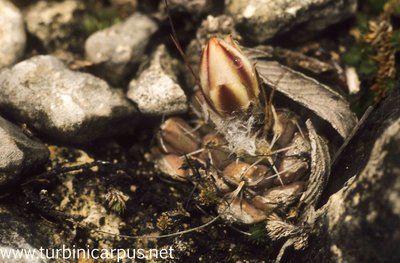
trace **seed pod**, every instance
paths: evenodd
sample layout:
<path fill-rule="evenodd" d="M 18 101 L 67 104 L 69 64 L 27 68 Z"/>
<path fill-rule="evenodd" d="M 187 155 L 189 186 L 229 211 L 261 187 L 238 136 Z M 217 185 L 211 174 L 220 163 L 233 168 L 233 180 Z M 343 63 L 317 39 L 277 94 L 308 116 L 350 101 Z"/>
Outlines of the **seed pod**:
<path fill-rule="evenodd" d="M 184 160 L 177 155 L 171 154 L 167 154 L 169 155 L 163 155 L 159 158 L 157 159 L 156 163 L 158 167 L 158 169 L 170 177 L 175 180 L 181 181 L 185 181 L 189 174 L 190 173 L 186 170 L 180 168 L 184 165 Z"/>
<path fill-rule="evenodd" d="M 182 119 L 177 117 L 173 117 L 167 119 L 161 126 L 161 130 L 158 139 L 159 144 L 161 148 L 165 153 L 178 154 L 187 154 L 196 151 L 199 147 L 200 143 L 199 142 L 200 135 L 196 132 L 192 130 L 194 129 Z"/>
<path fill-rule="evenodd" d="M 201 116 L 204 114 L 203 106 L 206 102 L 203 94 L 201 90 L 196 90 L 194 94 L 191 96 L 190 101 L 190 105 L 192 109 L 196 114 L 196 115 Z"/>
<path fill-rule="evenodd" d="M 265 211 L 271 211 L 277 208 L 283 208 L 288 207 L 300 198 L 300 196 L 305 187 L 305 182 L 296 182 L 291 184 L 283 186 L 279 186 L 266 191 L 263 196 L 259 195 L 254 197 L 251 202 L 254 206 Z"/>
<path fill-rule="evenodd" d="M 267 214 L 262 211 L 263 210 L 258 209 L 252 205 L 244 199 L 236 198 L 233 201 L 229 196 L 226 200 L 221 202 L 218 207 L 218 213 L 226 220 L 232 222 L 240 222 L 246 224 L 252 224 L 257 223 L 263 221 L 267 218 Z M 229 208 L 228 206 L 229 203 Z"/>
<path fill-rule="evenodd" d="M 279 137 L 277 141 L 277 145 L 283 147 L 287 145 L 291 140 L 297 128 L 296 123 L 295 123 L 297 120 L 297 116 L 292 112 L 288 110 L 282 109 L 280 109 L 276 111 L 276 117 L 274 125 L 274 133 L 278 135 L 279 135 Z"/>
<path fill-rule="evenodd" d="M 262 165 L 258 165 L 252 166 L 244 162 L 233 162 L 224 169 L 223 174 L 224 179 L 228 182 L 235 185 L 239 184 L 241 181 L 245 181 L 247 186 L 254 187 L 268 187 L 272 185 L 274 179 L 268 179 L 268 175 L 271 175 L 270 171 L 267 166 Z"/>
<path fill-rule="evenodd" d="M 223 193 L 229 193 L 232 191 L 231 187 L 227 184 L 225 180 L 221 177 L 219 172 L 215 169 L 211 167 L 211 168 L 207 170 L 204 174 L 206 176 L 206 180 L 211 180 L 209 181 L 213 184 L 212 185 L 216 186 L 217 190 Z"/>
<path fill-rule="evenodd" d="M 203 137 L 202 142 L 203 147 L 208 150 L 203 151 L 199 158 L 201 158 L 205 160 L 209 160 L 215 167 L 219 169 L 223 169 L 230 162 L 229 157 L 229 152 L 223 150 L 222 146 L 226 145 L 226 140 L 222 137 L 214 133 L 208 133 Z"/>
<path fill-rule="evenodd" d="M 280 173 L 280 178 L 281 180 L 285 185 L 293 182 L 297 180 L 302 177 L 309 168 L 308 162 L 297 158 L 286 158 L 280 163 L 279 170 L 283 172 Z M 275 184 L 280 184 L 280 180 L 276 179 L 275 178 L 274 183 Z"/>
<path fill-rule="evenodd" d="M 282 160 L 279 165 L 280 177 L 284 184 L 288 184 L 297 180 L 301 178 L 310 167 L 307 158 L 310 152 L 310 142 L 299 133 L 295 133 L 291 142 L 287 147 L 289 148 L 285 153 Z M 277 179 L 273 182 L 278 185 L 281 181 Z"/>
<path fill-rule="evenodd" d="M 258 98 L 260 91 L 257 75 L 255 68 L 242 52 L 230 36 L 224 40 L 214 37 L 209 39 L 207 44 L 203 51 L 200 69 L 200 80 L 202 89 L 207 101 L 214 110 L 221 115 L 231 114 L 235 112 L 242 112 L 248 110 L 251 104 L 258 104 Z"/>

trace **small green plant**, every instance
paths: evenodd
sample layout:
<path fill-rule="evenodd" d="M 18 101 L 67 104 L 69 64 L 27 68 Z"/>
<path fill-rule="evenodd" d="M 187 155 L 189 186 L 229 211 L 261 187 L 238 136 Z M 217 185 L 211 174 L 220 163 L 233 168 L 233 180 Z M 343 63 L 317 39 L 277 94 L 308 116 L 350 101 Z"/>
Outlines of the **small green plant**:
<path fill-rule="evenodd" d="M 129 196 L 128 196 L 122 192 L 116 189 L 111 189 L 110 192 L 109 190 L 105 196 L 105 198 L 106 200 L 110 209 L 115 212 L 120 214 L 124 212 L 126 208 L 126 203 L 129 199 Z"/>
<path fill-rule="evenodd" d="M 268 239 L 266 227 L 265 223 L 258 223 L 250 226 L 248 231 L 250 234 L 248 237 L 249 241 L 257 245 L 259 245 L 266 244 L 268 241 Z"/>

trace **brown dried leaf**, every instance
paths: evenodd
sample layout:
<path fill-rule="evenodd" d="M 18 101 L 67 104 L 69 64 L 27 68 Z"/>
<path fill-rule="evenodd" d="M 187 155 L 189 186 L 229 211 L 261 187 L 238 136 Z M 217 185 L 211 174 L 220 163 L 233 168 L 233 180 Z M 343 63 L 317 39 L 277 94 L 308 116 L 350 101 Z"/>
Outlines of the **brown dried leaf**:
<path fill-rule="evenodd" d="M 300 203 L 304 204 L 304 211 L 306 211 L 311 207 L 315 206 L 322 192 L 325 187 L 329 177 L 330 172 L 331 160 L 327 143 L 317 134 L 314 128 L 310 119 L 306 121 L 307 128 L 311 146 L 311 171 L 306 191 L 302 195 L 300 199 Z"/>
<path fill-rule="evenodd" d="M 274 56 L 280 60 L 284 61 L 287 65 L 293 68 L 296 67 L 300 69 L 306 70 L 311 72 L 315 74 L 321 74 L 327 72 L 334 72 L 335 68 L 332 65 L 317 59 L 313 57 L 307 56 L 299 52 L 277 47 L 274 47 Z"/>
<path fill-rule="evenodd" d="M 305 55 L 300 52 L 278 47 L 274 47 L 266 45 L 260 45 L 253 48 L 243 48 L 243 52 L 251 59 L 267 59 L 273 58 L 284 62 L 284 64 L 292 68 L 297 68 L 305 70 L 311 72 L 315 74 L 320 74 L 328 72 L 334 72 L 335 70 L 334 66 L 328 63 L 322 61 L 310 56 Z"/>
<path fill-rule="evenodd" d="M 348 136 L 357 123 L 357 117 L 350 109 L 348 102 L 339 94 L 315 80 L 280 64 L 276 62 L 257 60 L 256 67 L 258 72 L 262 80 L 268 85 L 275 86 L 277 91 L 283 94 L 289 98 L 314 112 L 318 116 L 327 121 L 344 139 Z"/>
<path fill-rule="evenodd" d="M 266 221 L 266 227 L 267 233 L 270 239 L 275 241 L 280 239 L 283 238 L 294 236 L 300 232 L 301 230 L 300 228 L 290 223 L 286 222 L 276 214 L 272 213 L 273 214 L 269 215 L 267 220 Z"/>

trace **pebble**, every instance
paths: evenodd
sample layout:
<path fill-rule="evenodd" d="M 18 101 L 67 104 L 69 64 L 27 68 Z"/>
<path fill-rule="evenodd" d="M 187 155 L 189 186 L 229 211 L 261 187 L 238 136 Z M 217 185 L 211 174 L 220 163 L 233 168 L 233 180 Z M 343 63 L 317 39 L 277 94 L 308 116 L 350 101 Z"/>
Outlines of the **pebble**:
<path fill-rule="evenodd" d="M 187 97 L 179 84 L 176 75 L 177 69 L 176 65 L 168 53 L 164 45 L 160 45 L 152 56 L 149 67 L 145 69 L 140 73 L 138 78 L 131 81 L 129 85 L 129 89 L 127 95 L 130 99 L 136 103 L 141 113 L 152 115 L 171 115 L 185 112 L 188 108 L 187 103 Z"/>
<path fill-rule="evenodd" d="M 65 0 L 67 1 L 57 2 L 39 1 L 28 8 L 26 12 L 25 19 L 28 31 L 40 40 L 45 47 L 50 50 L 58 46 L 66 45 L 73 34 L 78 22 L 78 13 L 83 10 L 83 5 L 81 2 L 72 0 Z"/>
<path fill-rule="evenodd" d="M 90 74 L 72 71 L 67 68 L 59 59 L 49 55 L 39 55 L 19 63 L 10 69 L 3 70 L 0 74 L 0 110 L 5 112 L 17 121 L 22 122 L 59 141 L 71 143 L 84 143 L 98 138 L 120 133 L 125 133 L 126 129 L 130 127 L 137 111 L 133 104 L 124 96 L 123 92 L 117 89 L 112 89 L 105 81 Z"/>
<path fill-rule="evenodd" d="M 18 9 L 10 2 L 6 0 L 0 0 L 0 64 L 0 68 L 7 67 L 12 65 L 18 61 L 23 55 L 26 43 L 26 35 L 22 15 Z"/>
<path fill-rule="evenodd" d="M 131 66 L 140 62 L 151 36 L 155 33 L 159 26 L 151 19 L 145 15 L 139 13 L 135 13 L 122 23 L 119 23 L 100 31 L 94 33 L 85 41 L 85 51 L 87 59 L 91 60 L 96 64 L 100 64 L 99 69 L 106 79 L 113 84 L 115 84 L 122 80 L 128 72 Z"/>
<path fill-rule="evenodd" d="M 18 127 L 0 116 L 0 187 L 16 181 L 20 178 L 23 173 L 29 172 L 40 165 L 46 162 L 49 156 L 49 152 L 46 146 L 38 140 L 29 137 Z"/>

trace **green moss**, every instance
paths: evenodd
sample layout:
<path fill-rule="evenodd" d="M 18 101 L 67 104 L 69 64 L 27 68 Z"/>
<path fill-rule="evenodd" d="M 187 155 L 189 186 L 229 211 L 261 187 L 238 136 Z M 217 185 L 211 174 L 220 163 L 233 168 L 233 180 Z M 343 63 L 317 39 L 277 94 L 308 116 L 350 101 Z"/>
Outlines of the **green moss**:
<path fill-rule="evenodd" d="M 350 66 L 357 66 L 365 60 L 369 58 L 367 57 L 371 55 L 375 52 L 372 46 L 368 44 L 364 43 L 355 43 L 354 45 L 350 46 L 346 52 L 344 53 L 342 58 L 345 64 L 349 65 Z"/>
<path fill-rule="evenodd" d="M 369 21 L 367 15 L 361 13 L 357 13 L 355 22 L 358 29 L 363 33 L 364 33 L 368 32 L 369 28 Z"/>
<path fill-rule="evenodd" d="M 359 74 L 361 79 L 365 80 L 369 80 L 374 78 L 376 74 L 378 68 L 376 64 L 372 59 L 368 58 L 361 60 L 357 67 L 357 71 Z"/>
<path fill-rule="evenodd" d="M 378 51 L 372 46 L 364 41 L 362 37 L 358 39 L 355 39 L 355 43 L 348 47 L 346 52 L 342 56 L 343 63 L 347 66 L 352 66 L 356 68 L 362 86 L 360 93 L 351 97 L 351 101 L 352 108 L 360 117 L 368 106 L 373 105 L 385 95 L 389 95 L 399 81 L 399 76 L 400 64 L 396 60 L 396 80 L 388 80 L 384 83 L 381 82 L 373 88 L 380 90 L 371 90 L 370 87 L 375 84 L 376 78 L 381 77 L 376 75 L 378 72 L 378 63 L 373 59 L 376 55 Z M 379 16 L 385 11 L 387 15 L 391 15 L 391 21 L 393 24 L 393 35 L 391 42 L 396 51 L 400 51 L 400 29 L 398 29 L 398 19 L 400 16 L 400 4 L 399 0 L 367 0 L 365 1 L 359 1 L 359 7 L 355 19 L 355 26 L 361 33 L 364 37 L 370 30 L 369 25 L 369 21 L 379 19 Z"/>
<path fill-rule="evenodd" d="M 396 16 L 400 17 L 400 4 L 396 4 L 395 6 L 394 4 L 392 11 L 393 9 L 393 14 Z"/>
<path fill-rule="evenodd" d="M 345 64 L 352 66 L 355 66 L 361 61 L 362 57 L 362 50 L 356 47 L 356 45 L 352 46 L 344 53 L 342 58 Z"/>
<path fill-rule="evenodd" d="M 86 14 L 81 23 L 81 30 L 85 35 L 89 35 L 95 32 L 111 26 L 112 25 L 120 21 L 120 19 L 117 12 L 114 8 L 98 8 L 89 13 Z"/>
<path fill-rule="evenodd" d="M 387 80 L 385 84 L 386 88 L 386 91 L 385 91 L 388 96 L 395 88 L 396 84 L 396 80 L 390 79 L 388 80 Z"/>
<path fill-rule="evenodd" d="M 383 11 L 383 7 L 387 0 L 368 0 L 366 1 L 368 5 L 372 12 L 376 13 L 377 14 L 381 13 Z"/>

